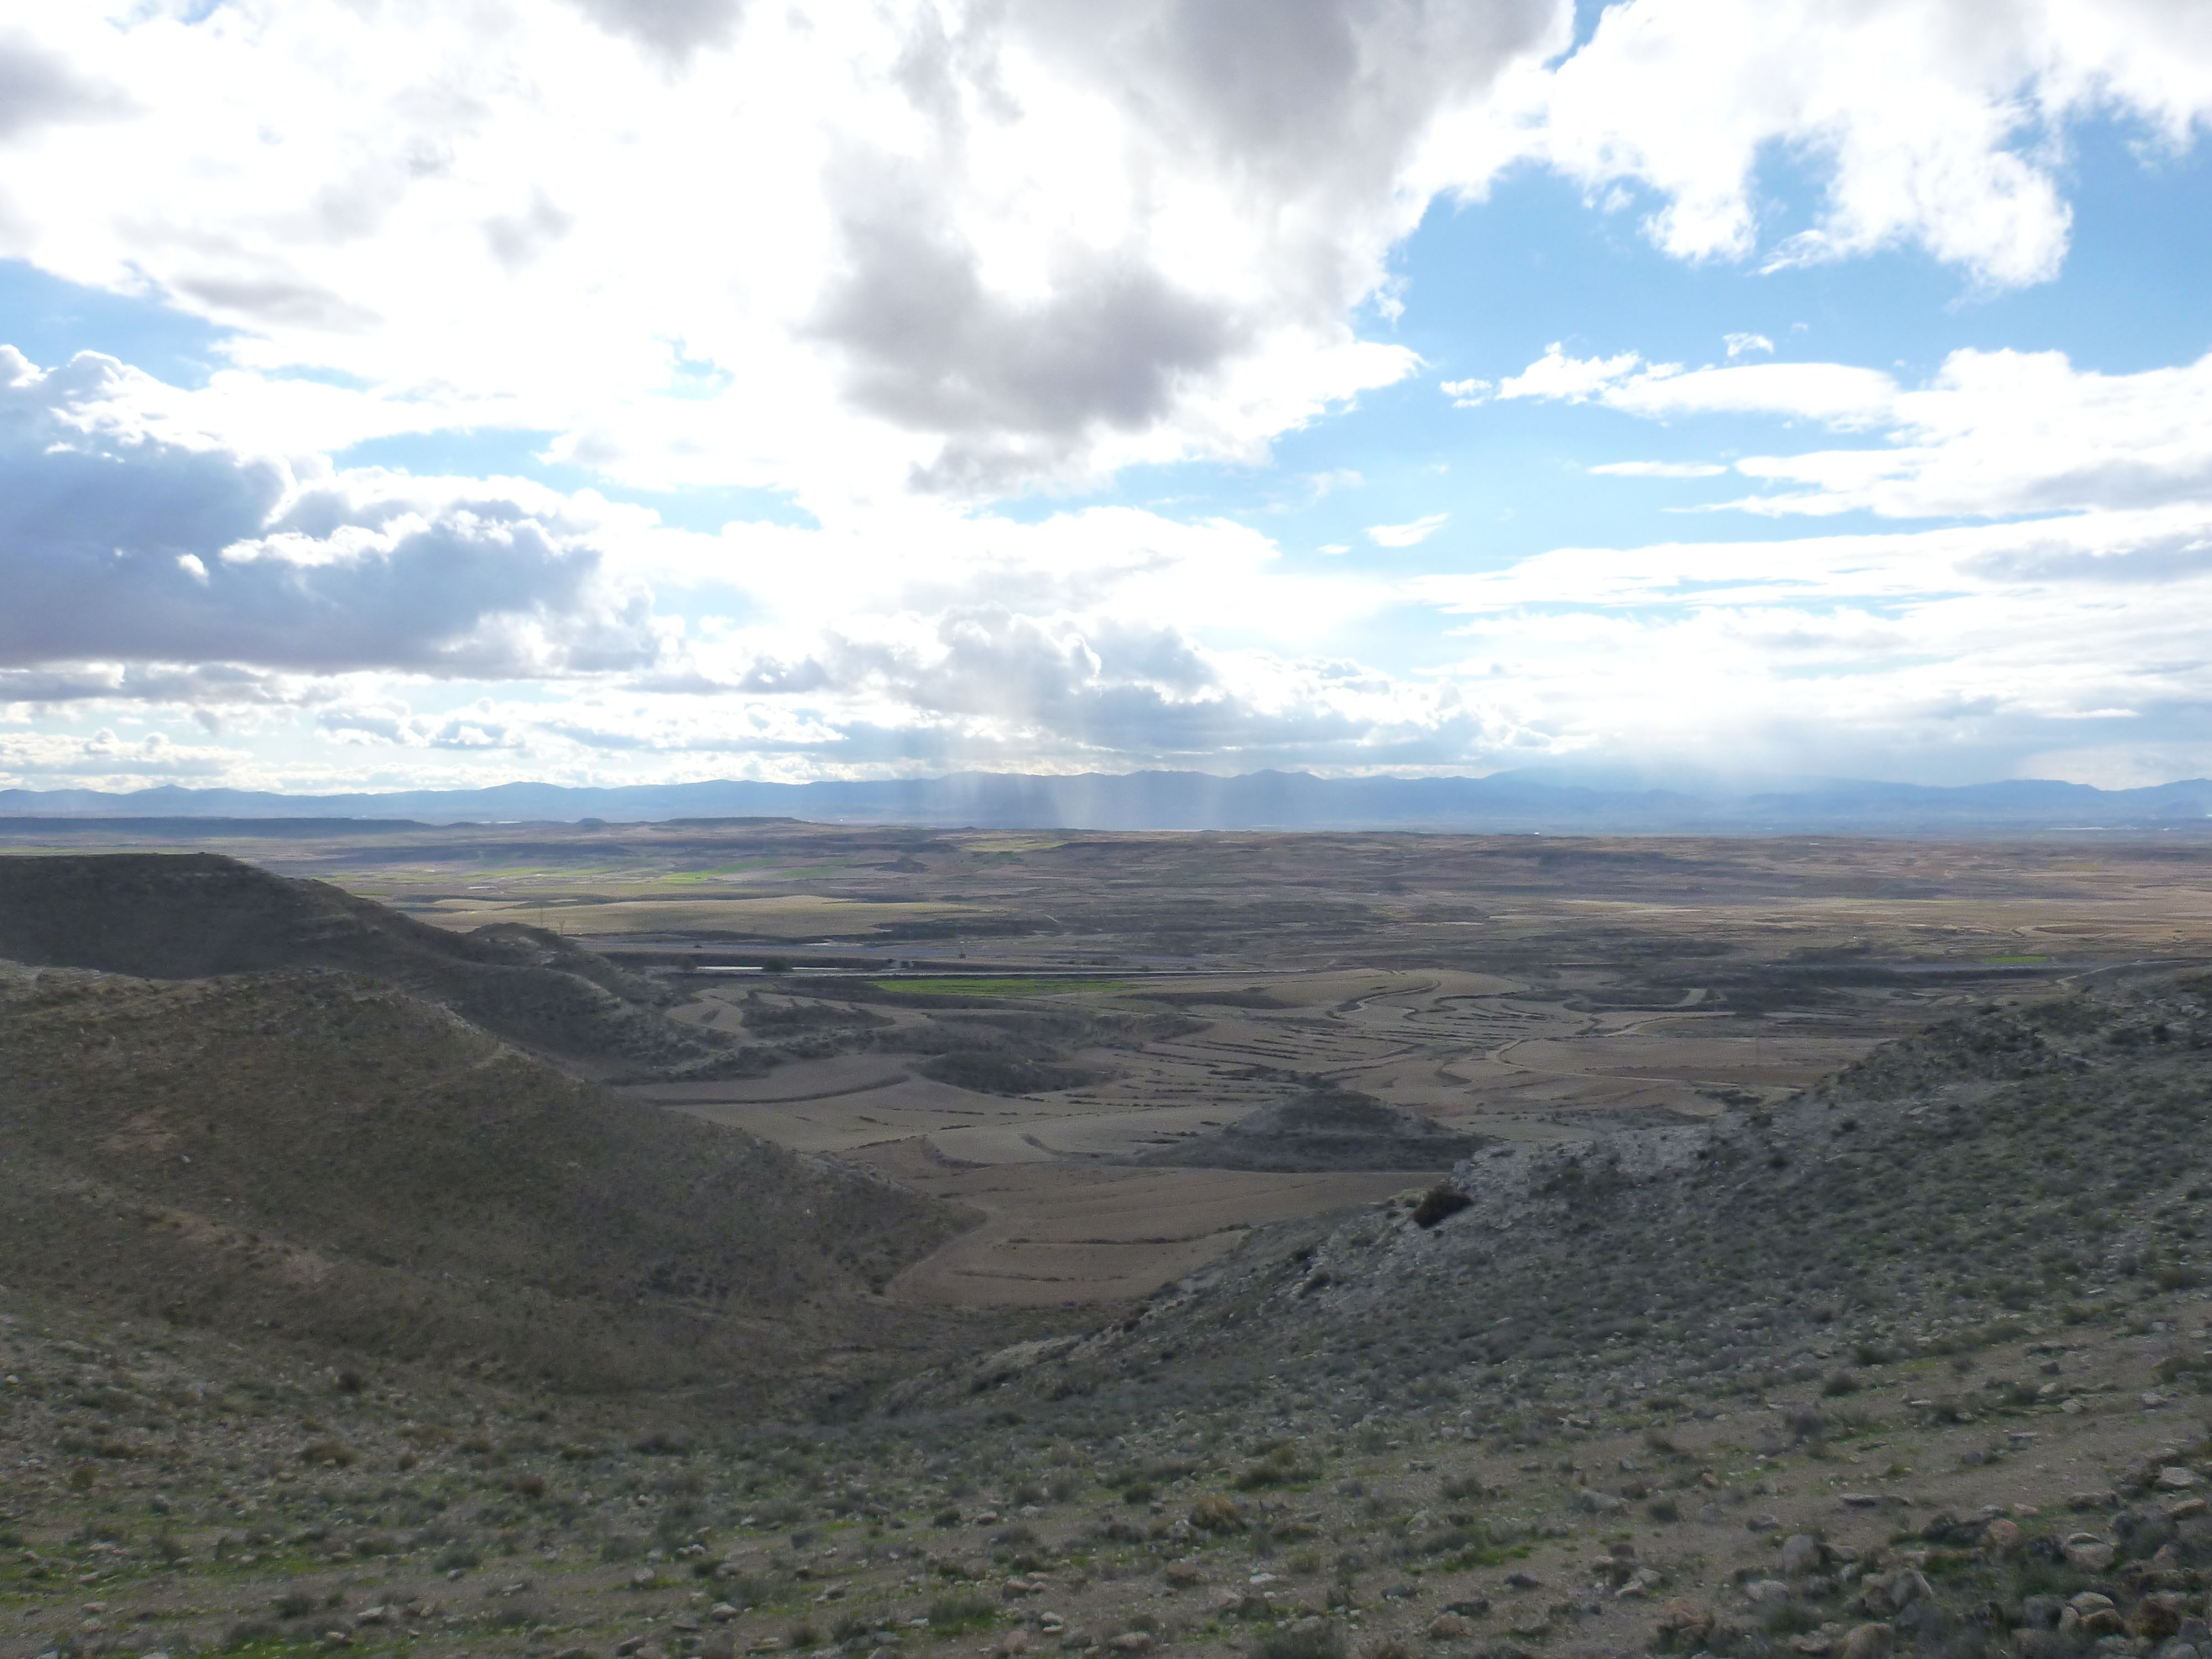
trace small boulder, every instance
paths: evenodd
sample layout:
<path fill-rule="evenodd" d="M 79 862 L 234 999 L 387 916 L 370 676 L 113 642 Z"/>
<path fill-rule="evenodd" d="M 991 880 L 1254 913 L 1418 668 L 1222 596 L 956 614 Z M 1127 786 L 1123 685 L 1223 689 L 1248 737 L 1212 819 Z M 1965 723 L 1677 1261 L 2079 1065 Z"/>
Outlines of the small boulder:
<path fill-rule="evenodd" d="M 1170 1562 L 1162 1569 L 1162 1576 L 1170 1585 L 1178 1589 L 1187 1589 L 1204 1583 L 1205 1575 L 1195 1564 L 1188 1561 L 1177 1560 Z"/>
<path fill-rule="evenodd" d="M 1892 1652 L 1893 1636 L 1889 1626 L 1878 1623 L 1867 1623 L 1856 1626 L 1847 1633 L 1843 1641 L 1841 1659 L 1885 1659 Z"/>
<path fill-rule="evenodd" d="M 1983 1543 L 1984 1550 L 1992 1556 L 2008 1557 L 2021 1547 L 2023 1534 L 2016 1522 L 2006 1518 L 1998 1518 L 1990 1522 L 1984 1531 Z"/>
<path fill-rule="evenodd" d="M 1433 1641 L 1463 1640 L 1475 1634 L 1475 1627 L 1470 1620 L 1455 1613 L 1445 1612 L 1437 1614 L 1429 1624 L 1426 1629 L 1427 1638 Z"/>
<path fill-rule="evenodd" d="M 1668 1601 L 1662 1608 L 1654 1630 L 1660 1646 L 1671 1650 L 1692 1650 L 1704 1646 L 1714 1626 L 1711 1613 L 1691 1601 L 1680 1598 Z"/>
<path fill-rule="evenodd" d="M 2158 1487 L 2169 1491 L 2179 1491 L 2193 1489 L 2198 1483 L 2197 1476 L 2189 1468 L 2179 1465 L 2165 1467 L 2159 1471 L 2155 1483 Z"/>
<path fill-rule="evenodd" d="M 2067 1564 L 2076 1571 L 2093 1573 L 2104 1571 L 2111 1567 L 2117 1553 L 2115 1546 L 2085 1531 L 2069 1535 L 2062 1547 L 2062 1553 Z"/>
<path fill-rule="evenodd" d="M 1149 1632 L 1132 1631 L 1114 1637 L 1106 1644 L 1113 1653 L 1133 1656 L 1150 1654 L 1155 1647 L 1155 1638 Z"/>
<path fill-rule="evenodd" d="M 1782 1545 L 1780 1554 L 1780 1568 L 1785 1577 L 1795 1578 L 1816 1571 L 1823 1563 L 1824 1553 L 1820 1541 L 1809 1534 L 1791 1534 Z"/>

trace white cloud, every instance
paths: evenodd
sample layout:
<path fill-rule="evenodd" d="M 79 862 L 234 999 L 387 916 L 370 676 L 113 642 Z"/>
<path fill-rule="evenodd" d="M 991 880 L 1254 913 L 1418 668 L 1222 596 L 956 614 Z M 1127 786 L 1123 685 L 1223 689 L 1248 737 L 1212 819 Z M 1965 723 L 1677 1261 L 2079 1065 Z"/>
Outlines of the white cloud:
<path fill-rule="evenodd" d="M 1521 374 L 1501 381 L 1500 398 L 1538 398 L 1579 403 L 1594 400 L 1627 412 L 1656 418 L 1698 414 L 1766 415 L 1808 419 L 1849 428 L 1876 424 L 1895 412 L 1898 389 L 1892 378 L 1878 371 L 1828 363 L 1772 363 L 1686 370 L 1678 364 L 1649 363 L 1635 350 L 1605 358 L 1577 359 L 1566 356 L 1560 343 L 1554 343 Z"/>
<path fill-rule="evenodd" d="M 1635 477 L 1676 479 L 1702 478 L 1724 475 L 1729 471 L 1728 467 L 1712 464 L 1626 461 L 1591 465 L 1587 470 L 1591 475 Z"/>
<path fill-rule="evenodd" d="M 2212 497 L 2212 354 L 2189 365 L 2115 375 L 2078 370 L 2059 352 L 1957 350 L 1926 384 L 1907 388 L 1881 371 L 1833 363 L 1774 363 L 1686 371 L 1644 363 L 1634 351 L 1601 360 L 1568 359 L 1556 345 L 1521 376 L 1509 378 L 1499 395 L 1589 401 L 1649 419 L 1704 415 L 1765 416 L 1816 422 L 1842 432 L 1878 432 L 1878 445 L 1744 458 L 1733 465 L 1743 476 L 1798 489 L 1744 498 L 1730 505 L 1766 514 L 1827 514 L 1862 509 L 1887 517 L 1985 516 L 2137 506 Z M 1649 477 L 1717 476 L 1726 468 L 1630 461 L 1592 467 L 1594 473 Z"/>
<path fill-rule="evenodd" d="M 103 359 L 0 368 L 0 710 L 52 726 L 3 764 L 16 776 L 316 775 L 331 744 L 450 775 L 1127 762 L 1173 756 L 1408 766 L 1641 738 L 1696 714 L 1937 733 L 1997 708 L 1976 742 L 2061 747 L 2035 725 L 2125 708 L 2148 726 L 2197 692 L 2179 632 L 2202 609 L 2207 367 L 2101 377 L 2045 354 L 1959 353 L 1924 385 L 1845 363 L 1774 363 L 1765 337 L 1734 334 L 1710 368 L 1552 349 L 1517 376 L 1439 382 L 1455 404 L 1541 398 L 1674 422 L 1705 414 L 1802 422 L 1840 434 L 1737 462 L 1761 514 L 2076 517 L 1968 536 L 1549 554 L 1451 589 L 1394 590 L 1347 562 L 1296 575 L 1250 528 L 1124 508 L 1055 511 L 1024 524 L 984 509 L 998 495 L 1197 457 L 1261 462 L 1274 440 L 1425 367 L 1390 331 L 1401 289 L 1389 256 L 1443 191 L 1479 195 L 1516 164 L 1553 167 L 1679 258 L 1789 265 L 1915 246 L 1987 289 L 2047 278 L 2066 251 L 2065 126 L 2094 112 L 2185 144 L 2212 111 L 2212 38 L 2197 9 L 2141 0 L 1621 0 L 1576 52 L 1566 0 L 889 1 L 880 7 L 775 8 L 727 0 L 488 0 L 446 9 L 325 0 L 96 0 L 13 10 L 0 34 L 0 257 L 175 306 L 230 329 L 206 386 L 182 391 Z M 454 430 L 526 434 L 550 457 L 635 486 L 747 486 L 783 492 L 813 521 L 679 534 L 642 510 L 510 479 L 414 479 L 325 459 L 366 438 Z M 1480 672 L 1510 702 L 1336 658 L 1332 630 L 1407 600 L 1515 618 Z M 1779 153 L 1819 179 L 1802 235 L 1763 226 L 1761 165 Z M 1621 462 L 1610 476 L 1714 477 L 1717 464 Z M 1416 546 L 1445 518 L 1369 529 L 1374 547 Z M 251 757 L 203 742 L 209 726 L 254 732 Z M 178 723 L 149 748 L 130 715 Z"/>
<path fill-rule="evenodd" d="M 1507 87 L 1518 99 L 1468 112 L 1446 125 L 1431 150 L 1431 177 L 1480 191 L 1508 161 L 1533 154 L 1602 195 L 1632 184 L 1648 192 L 1647 234 L 1666 252 L 1686 259 L 1749 259 L 1761 253 L 1759 167 L 1778 149 L 1809 160 L 1828 179 L 1814 227 L 1765 249 L 1767 265 L 1853 258 L 1888 246 L 1915 246 L 1993 288 L 2038 282 L 2053 276 L 2066 250 L 2072 220 L 2056 174 L 2064 150 L 2051 137 L 2069 118 L 2114 112 L 2148 123 L 2166 143 L 2181 144 L 2212 115 L 2212 35 L 2194 8 L 2153 0 L 2042 0 L 1994 8 L 1979 0 L 1875 0 L 1848 7 L 1820 0 L 1627 0 L 1606 8 L 1588 45 L 1548 74 L 1515 76 Z"/>
<path fill-rule="evenodd" d="M 1409 523 L 1370 526 L 1365 532 L 1370 541 L 1378 546 L 1392 549 L 1408 548 L 1425 541 L 1449 520 L 1449 513 L 1438 513 L 1424 516 Z"/>
<path fill-rule="evenodd" d="M 972 496 L 1146 461 L 1259 454 L 1273 436 L 1419 367 L 1404 345 L 1358 336 L 1351 319 L 1394 292 L 1386 258 L 1439 191 L 1482 191 L 1508 166 L 1534 160 L 1599 187 L 1643 186 L 1660 244 L 1684 258 L 1756 256 L 1755 163 L 1778 144 L 1832 164 L 1814 229 L 1765 253 L 1799 261 L 1915 242 L 1993 284 L 2048 276 L 2064 247 L 2068 213 L 2053 182 L 2057 124 L 2093 110 L 2134 117 L 2180 143 L 2212 106 L 2212 45 L 2185 6 L 2058 0 L 1994 10 L 1972 0 L 1837 7 L 1820 0 L 1625 0 L 1573 53 L 1565 0 L 1468 6 L 1445 0 L 1143 0 L 1128 6 L 911 0 L 819 14 L 717 0 L 491 0 L 465 8 L 364 8 L 343 0 L 241 0 L 216 8 L 99 0 L 82 6 L 23 8 L 0 48 L 14 78 L 0 251 L 76 280 L 159 295 L 234 328 L 227 438 L 323 446 L 386 429 L 550 429 L 555 451 L 638 484 L 749 483 L 823 501 L 876 499 L 914 482 Z M 365 389 L 266 377 L 297 366 L 343 371 Z"/>
<path fill-rule="evenodd" d="M 1580 402 L 1607 391 L 1640 371 L 1647 377 L 1677 372 L 1672 365 L 1645 368 L 1640 354 L 1632 351 L 1605 359 L 1577 359 L 1565 356 L 1562 343 L 1553 342 L 1544 355 L 1520 374 L 1505 378 L 1498 386 L 1497 395 L 1502 399 L 1532 398 Z"/>
<path fill-rule="evenodd" d="M 1463 617 L 1469 678 L 1502 662 L 1513 690 L 1508 707 L 1565 747 L 1622 757 L 1657 754 L 1709 762 L 1748 775 L 1805 771 L 1811 753 L 1822 770 L 1939 781 L 2013 775 L 2027 757 L 2075 748 L 2083 722 L 2100 723 L 2105 776 L 2128 768 L 2130 756 L 2157 755 L 2166 776 L 2212 770 L 2199 711 L 2212 696 L 2212 660 L 2202 649 L 2198 619 L 2212 606 L 2212 504 L 1954 529 L 1792 540 L 1558 550 L 1494 573 L 1411 578 L 1407 594 Z"/>

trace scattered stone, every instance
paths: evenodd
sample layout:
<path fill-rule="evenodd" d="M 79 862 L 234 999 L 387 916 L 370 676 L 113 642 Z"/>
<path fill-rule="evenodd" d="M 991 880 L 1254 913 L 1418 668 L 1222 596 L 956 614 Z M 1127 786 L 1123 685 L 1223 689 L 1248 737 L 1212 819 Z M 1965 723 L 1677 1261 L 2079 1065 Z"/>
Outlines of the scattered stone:
<path fill-rule="evenodd" d="M 1152 1653 L 1155 1645 L 1155 1639 L 1150 1632 L 1140 1631 L 1132 1631 L 1114 1637 L 1106 1644 L 1110 1650 L 1117 1654 L 1132 1655 L 1143 1655 Z"/>
<path fill-rule="evenodd" d="M 1984 1534 L 1984 1548 L 1991 1554 L 2001 1557 L 2011 1555 L 2021 1547 L 2023 1536 L 2021 1529 L 2013 1520 L 1999 1518 L 1990 1522 Z"/>
<path fill-rule="evenodd" d="M 2087 1572 L 2101 1572 L 2110 1568 L 2117 1554 L 2115 1546 L 2090 1534 L 2076 1533 L 2069 1536 L 2062 1547 L 2062 1553 L 2067 1564 L 2076 1571 Z"/>
<path fill-rule="evenodd" d="M 1853 1627 L 1844 1638 L 1841 1659 L 1886 1659 L 1893 1649 L 1893 1635 L 1888 1626 L 1878 1623 L 1867 1623 Z"/>
<path fill-rule="evenodd" d="M 1163 1577 L 1170 1585 L 1181 1589 L 1194 1587 L 1205 1583 L 1205 1575 L 1194 1563 L 1178 1560 L 1168 1563 L 1163 1570 Z"/>
<path fill-rule="evenodd" d="M 2160 1470 L 2155 1483 L 2160 1488 L 2171 1491 L 2192 1489 L 2198 1484 L 2197 1476 L 2188 1468 L 2179 1466 L 2167 1466 Z"/>
<path fill-rule="evenodd" d="M 1710 1612 L 1689 1601 L 1679 1598 L 1668 1602 L 1662 1607 L 1655 1629 L 1661 1646 L 1690 1650 L 1704 1646 L 1715 1622 Z"/>
<path fill-rule="evenodd" d="M 1748 1530 L 1756 1533 L 1764 1533 L 1779 1530 L 1782 1524 L 1778 1517 L 1771 1514 L 1764 1513 L 1750 1517 L 1746 1523 Z"/>
<path fill-rule="evenodd" d="M 1795 1578 L 1816 1571 L 1823 1563 L 1824 1553 L 1820 1540 L 1808 1534 L 1792 1534 L 1783 1544 L 1780 1553 L 1780 1568 L 1785 1577 Z"/>
<path fill-rule="evenodd" d="M 1881 1500 L 1877 1494 L 1860 1492 L 1846 1492 L 1839 1495 L 1839 1503 L 1846 1508 L 1869 1509 L 1877 1507 Z"/>
<path fill-rule="evenodd" d="M 1427 1638 L 1433 1641 L 1461 1640 L 1471 1638 L 1475 1632 L 1475 1626 L 1467 1618 L 1450 1612 L 1442 1612 L 1431 1620 L 1426 1629 Z"/>
<path fill-rule="evenodd" d="M 1030 1648 L 1030 1636 L 1026 1630 L 1018 1628 L 1007 1632 L 1000 1638 L 992 1650 L 995 1659 L 1017 1659 L 1017 1656 L 1026 1654 Z"/>
<path fill-rule="evenodd" d="M 1508 1575 L 1504 1582 L 1509 1588 L 1520 1590 L 1534 1589 L 1541 1587 L 1541 1581 L 1525 1571 L 1516 1571 Z"/>

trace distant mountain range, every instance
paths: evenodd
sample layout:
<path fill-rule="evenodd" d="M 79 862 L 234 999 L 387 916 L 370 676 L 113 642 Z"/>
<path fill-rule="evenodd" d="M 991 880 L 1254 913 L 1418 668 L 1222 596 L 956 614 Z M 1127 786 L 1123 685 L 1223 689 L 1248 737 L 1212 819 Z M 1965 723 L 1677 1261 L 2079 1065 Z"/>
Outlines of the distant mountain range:
<path fill-rule="evenodd" d="M 2121 791 L 2042 780 L 1942 787 L 1826 780 L 1764 793 L 1603 786 L 1522 771 L 1474 777 L 1328 779 L 1272 770 L 1226 778 L 1201 773 L 1156 771 L 1122 775 L 1030 775 L 968 773 L 922 780 L 773 783 L 738 781 L 585 788 L 525 781 L 488 788 L 310 796 L 165 787 L 129 793 L 0 790 L 0 817 L 294 820 L 337 819 L 512 822 L 778 817 L 814 821 L 1032 829 L 1160 830 L 1381 830 L 1579 833 L 1769 833 L 1986 834 L 2016 832 L 2212 830 L 2212 781 L 2199 779 Z"/>

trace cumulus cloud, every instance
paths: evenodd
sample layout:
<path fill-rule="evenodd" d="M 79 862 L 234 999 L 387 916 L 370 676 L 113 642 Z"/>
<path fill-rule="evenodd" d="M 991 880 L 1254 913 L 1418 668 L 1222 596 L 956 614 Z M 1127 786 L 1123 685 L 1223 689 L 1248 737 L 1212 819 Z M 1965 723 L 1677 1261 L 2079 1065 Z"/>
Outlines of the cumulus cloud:
<path fill-rule="evenodd" d="M 2182 143 L 2212 115 L 2212 31 L 2193 9 L 2151 0 L 2045 0 L 1994 9 L 1973 0 L 1879 0 L 1844 6 L 1825 0 L 1631 0 L 1606 8 L 1589 43 L 1545 76 L 1527 80 L 1514 106 L 1470 112 L 1438 146 L 1437 174 L 1480 190 L 1505 157 L 1534 155 L 1598 191 L 1630 184 L 1647 192 L 1646 234 L 1666 252 L 1687 259 L 1750 259 L 1777 266 L 1837 260 L 1897 246 L 1916 246 L 1992 288 L 2040 282 L 2054 275 L 2066 251 L 2072 216 L 2059 191 L 2053 134 L 2086 112 L 2118 112 L 2146 124 L 2166 143 Z M 1814 224 L 1761 250 L 1759 168 L 1778 149 L 1813 161 L 1828 179 Z"/>
<path fill-rule="evenodd" d="M 99 0 L 32 9 L 0 41 L 0 256 L 173 305 L 232 329 L 209 383 L 185 392 L 101 359 L 0 368 L 0 708 L 53 719 L 262 721 L 411 765 L 585 774 L 599 766 L 1117 764 L 1178 756 L 1321 764 L 1458 764 L 1656 732 L 1740 670 L 1730 718 L 1819 719 L 1813 684 L 1872 732 L 1990 707 L 1990 731 L 2181 707 L 2195 682 L 2108 674 L 2080 653 L 2149 662 L 2198 605 L 2206 366 L 2100 377 L 2045 354 L 1958 353 L 1924 383 L 1850 363 L 1787 363 L 1746 332 L 1710 368 L 1557 343 L 1517 375 L 1438 382 L 1456 405 L 1541 399 L 1686 424 L 1713 415 L 1826 429 L 1732 463 L 1753 513 L 1964 519 L 2071 515 L 1964 540 L 1826 538 L 1731 552 L 1568 550 L 1439 589 L 1289 571 L 1249 527 L 1117 507 L 1002 517 L 996 498 L 1194 458 L 1261 462 L 1278 438 L 1430 367 L 1396 337 L 1392 253 L 1442 195 L 1479 196 L 1513 167 L 1550 167 L 1679 258 L 1779 267 L 1917 247 L 1987 289 L 2050 277 L 2071 234 L 2062 172 L 2069 123 L 2110 114 L 2157 145 L 2190 143 L 2212 109 L 2212 32 L 2197 9 L 2143 0 L 1621 0 L 1577 50 L 1567 0 L 908 1 L 811 10 L 720 0 L 499 0 L 444 9 L 316 0 L 198 7 Z M 746 486 L 781 492 L 812 520 L 680 534 L 580 491 L 333 469 L 322 456 L 373 436 L 442 431 L 527 433 L 549 459 L 637 487 Z M 1462 672 L 1408 676 L 1334 655 L 1332 629 L 1436 606 L 1499 635 Z M 161 768 L 202 744 L 179 726 L 166 759 L 133 737 L 6 763 Z M 2039 687 L 2015 671 L 2081 592 L 2105 606 Z M 1763 221 L 1776 156 L 1813 181 L 1787 235 Z M 1721 463 L 1620 461 L 1594 470 L 1622 477 L 1715 477 Z M 1446 521 L 1442 514 L 1368 530 L 1370 546 L 1413 547 Z M 1983 607 L 1951 609 L 1930 572 Z"/>
<path fill-rule="evenodd" d="M 549 490 L 427 482 L 366 472 L 301 479 L 283 459 L 246 453 L 161 419 L 161 387 L 112 359 L 87 353 L 53 370 L 40 370 L 11 348 L 0 347 L 0 578 L 10 597 L 0 611 L 0 667 L 27 668 L 104 660 L 140 663 L 229 662 L 258 668 L 322 673 L 374 667 L 448 675 L 584 672 L 650 662 L 660 647 L 644 594 L 610 590 L 599 550 Z"/>
<path fill-rule="evenodd" d="M 2052 172 L 2066 121 L 2114 111 L 2181 143 L 2212 108 L 2212 44 L 2187 7 L 2055 0 L 1996 10 L 1963 0 L 1838 7 L 1822 0 L 1625 0 L 1574 52 L 1565 0 L 1142 0 L 1127 6 L 915 0 L 815 15 L 721 0 L 500 0 L 462 9 L 362 8 L 337 0 L 198 11 L 106 0 L 30 15 L 0 43 L 0 105 L 14 123 L 4 251 L 76 280 L 158 294 L 245 332 L 229 348 L 245 370 L 340 369 L 418 424 L 563 433 L 560 453 L 635 482 L 742 481 L 848 500 L 915 483 L 969 495 L 1193 455 L 1254 457 L 1276 435 L 1419 367 L 1405 347 L 1355 328 L 1362 305 L 1389 299 L 1389 253 L 1440 191 L 1480 192 L 1516 164 L 1548 165 L 1601 193 L 1638 186 L 1660 245 L 1680 257 L 1807 260 L 1917 242 L 1990 284 L 2038 280 L 2063 255 L 2068 216 Z M 1814 228 L 1763 245 L 1757 169 L 1777 146 L 1826 162 Z M 679 362 L 700 367 L 690 402 L 672 412 L 665 396 Z"/>

